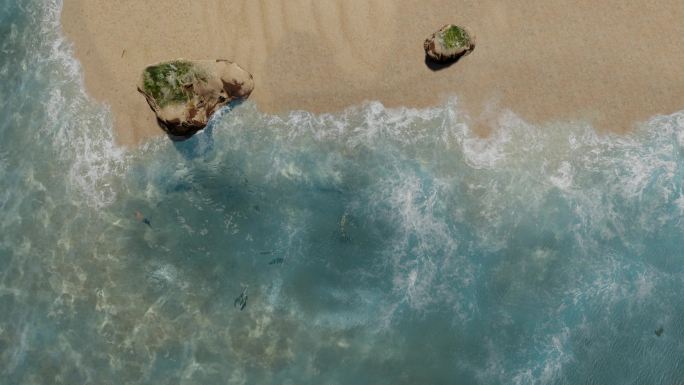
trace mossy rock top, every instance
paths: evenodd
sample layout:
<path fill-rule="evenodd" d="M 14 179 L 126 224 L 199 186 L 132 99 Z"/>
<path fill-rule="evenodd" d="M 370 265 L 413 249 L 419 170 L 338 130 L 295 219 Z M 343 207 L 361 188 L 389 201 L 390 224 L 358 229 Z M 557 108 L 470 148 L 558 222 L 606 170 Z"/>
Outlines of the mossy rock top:
<path fill-rule="evenodd" d="M 443 62 L 456 60 L 462 56 L 466 55 L 473 51 L 475 47 L 475 40 L 474 36 L 467 28 L 453 24 L 447 24 L 434 33 L 424 41 L 424 45 L 425 53 L 433 60 Z"/>
<path fill-rule="evenodd" d="M 144 92 L 153 98 L 159 107 L 163 107 L 171 103 L 184 103 L 190 100 L 192 96 L 192 91 L 190 86 L 199 81 L 206 83 L 208 78 L 207 71 L 191 62 L 183 60 L 176 60 L 149 66 L 143 71 L 143 79 L 142 83 Z"/>
<path fill-rule="evenodd" d="M 467 31 L 463 28 L 456 25 L 450 25 L 445 29 L 440 31 L 439 36 L 443 46 L 448 49 L 468 49 L 471 44 L 471 40 L 469 35 Z"/>

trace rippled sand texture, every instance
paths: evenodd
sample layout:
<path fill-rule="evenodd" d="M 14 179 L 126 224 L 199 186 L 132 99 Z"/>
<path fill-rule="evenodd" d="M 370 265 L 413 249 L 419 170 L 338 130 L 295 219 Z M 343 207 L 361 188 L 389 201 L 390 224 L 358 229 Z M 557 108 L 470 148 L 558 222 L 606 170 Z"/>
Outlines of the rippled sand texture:
<path fill-rule="evenodd" d="M 257 87 L 253 97 L 262 111 L 273 112 L 301 109 L 317 112 L 334 111 L 367 100 L 378 100 L 387 105 L 429 106 L 437 104 L 444 95 L 455 94 L 464 98 L 469 115 L 485 130 L 494 124 L 496 112 L 507 107 L 530 121 L 577 119 L 590 121 L 602 128 L 623 131 L 654 114 L 676 112 L 684 104 L 684 82 L 680 73 L 684 65 L 684 4 L 680 1 L 507 1 L 388 1 L 370 0 L 320 1 L 305 0 L 269 1 L 244 0 L 154 1 L 65 0 L 62 20 L 66 33 L 75 43 L 76 53 L 85 68 L 86 86 L 97 99 L 112 105 L 120 144 L 132 144 L 161 132 L 135 86 L 140 71 L 146 64 L 171 58 L 228 58 L 238 62 L 255 75 Z M 434 72 L 425 66 L 422 45 L 423 38 L 448 21 L 470 26 L 478 36 L 476 52 L 452 67 Z"/>

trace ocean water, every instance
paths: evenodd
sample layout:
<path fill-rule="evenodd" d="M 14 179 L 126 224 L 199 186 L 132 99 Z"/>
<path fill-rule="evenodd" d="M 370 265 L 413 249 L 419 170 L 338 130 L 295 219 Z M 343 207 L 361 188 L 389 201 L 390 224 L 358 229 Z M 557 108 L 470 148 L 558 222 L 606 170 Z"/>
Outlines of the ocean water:
<path fill-rule="evenodd" d="M 684 112 L 654 117 L 626 136 L 599 134 L 583 121 L 534 126 L 504 110 L 498 116 L 500 128 L 485 140 L 474 135 L 456 97 L 430 109 L 387 108 L 372 102 L 330 116 L 296 112 L 280 116 L 261 114 L 250 101 L 218 115 L 206 131 L 181 144 L 160 138 L 138 148 L 123 150 L 113 145 L 111 111 L 87 97 L 71 44 L 61 36 L 58 0 L 1 0 L 0 5 L 0 311 L 0 384 L 679 384 L 684 384 L 684 222 Z M 242 311 L 235 301 L 244 289 L 249 299 Z M 149 226 L 135 219 L 137 210 L 150 220 Z"/>

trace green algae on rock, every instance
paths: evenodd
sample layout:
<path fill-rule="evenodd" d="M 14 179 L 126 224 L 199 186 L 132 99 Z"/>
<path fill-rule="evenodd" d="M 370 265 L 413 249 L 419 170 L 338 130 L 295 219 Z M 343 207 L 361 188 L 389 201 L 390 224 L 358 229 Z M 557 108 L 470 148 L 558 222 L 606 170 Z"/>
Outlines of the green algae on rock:
<path fill-rule="evenodd" d="M 454 61 L 463 56 L 467 55 L 475 49 L 475 36 L 464 27 L 453 24 L 447 24 L 427 38 L 424 43 L 424 49 L 428 57 L 434 61 L 443 62 Z"/>
<path fill-rule="evenodd" d="M 144 91 L 155 99 L 156 103 L 161 107 L 173 102 L 185 102 L 189 100 L 191 96 L 187 86 L 198 80 L 206 82 L 207 76 L 198 66 L 194 66 L 192 62 L 181 60 L 176 60 L 147 67 L 143 73 L 143 81 Z"/>
<path fill-rule="evenodd" d="M 247 98 L 254 88 L 253 76 L 236 64 L 225 60 L 189 60 L 179 59 L 151 65 L 144 69 L 138 88 L 145 97 L 149 105 L 156 115 L 160 125 L 172 139 L 186 139 L 206 126 L 213 113 L 231 101 Z"/>

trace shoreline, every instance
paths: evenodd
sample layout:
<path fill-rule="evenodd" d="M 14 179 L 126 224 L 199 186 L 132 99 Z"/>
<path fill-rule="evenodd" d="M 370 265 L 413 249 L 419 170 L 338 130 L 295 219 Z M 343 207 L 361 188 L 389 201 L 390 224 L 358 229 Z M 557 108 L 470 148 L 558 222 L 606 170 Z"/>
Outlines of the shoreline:
<path fill-rule="evenodd" d="M 165 0 L 158 3 L 127 0 L 115 3 L 102 0 L 64 0 L 61 17 L 63 32 L 74 45 L 75 56 L 82 65 L 87 93 L 112 107 L 117 144 L 130 147 L 163 133 L 143 97 L 136 89 L 137 80 L 146 64 L 173 59 L 229 59 L 253 74 L 256 85 L 251 99 L 262 112 L 275 114 L 302 109 L 314 113 L 332 113 L 369 101 L 378 101 L 388 107 L 430 108 L 453 95 L 458 96 L 478 133 L 487 135 L 500 109 L 509 109 L 531 123 L 572 120 L 589 120 L 597 129 L 626 132 L 638 121 L 684 109 L 684 50 L 684 8 L 675 1 L 640 1 L 627 4 L 612 0 L 598 5 L 588 1 L 554 3 L 514 1 L 503 5 L 495 1 L 460 1 L 457 7 L 445 0 L 403 1 L 396 2 L 349 0 L 344 2 L 219 0 L 203 0 L 200 6 L 177 0 Z M 450 67 L 435 71 L 426 66 L 422 40 L 448 22 L 460 23 L 475 32 L 477 43 L 475 51 Z"/>

